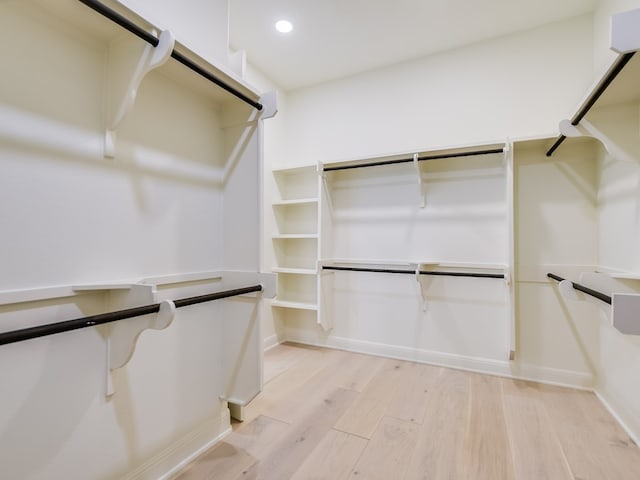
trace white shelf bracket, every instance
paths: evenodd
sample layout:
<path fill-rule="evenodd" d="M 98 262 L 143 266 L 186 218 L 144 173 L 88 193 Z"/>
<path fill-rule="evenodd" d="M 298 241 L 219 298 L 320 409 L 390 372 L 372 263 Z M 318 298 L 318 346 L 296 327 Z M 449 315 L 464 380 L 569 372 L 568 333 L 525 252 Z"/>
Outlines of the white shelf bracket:
<path fill-rule="evenodd" d="M 421 202 L 420 207 L 425 209 L 426 203 L 426 194 L 424 188 L 424 184 L 419 162 L 419 154 L 414 152 L 413 157 L 413 162 L 417 176 L 418 182 L 418 188 L 419 194 L 421 198 Z"/>
<path fill-rule="evenodd" d="M 175 304 L 169 300 L 165 300 L 160 303 L 159 313 L 151 314 L 127 319 L 123 321 L 114 322 L 103 326 L 106 338 L 106 353 L 107 357 L 106 370 L 106 397 L 112 396 L 115 392 L 113 377 L 116 371 L 126 365 L 132 357 L 139 337 L 144 330 L 151 329 L 161 330 L 167 328 L 173 321 L 175 314 Z M 112 300 L 112 307 L 123 309 L 146 305 L 155 304 L 155 285 L 132 284 L 130 289 L 123 294 L 117 294 L 116 298 Z"/>
<path fill-rule="evenodd" d="M 510 155 L 511 155 L 512 144 L 508 138 L 504 145 L 503 152 L 503 161 L 505 166 L 509 164 Z"/>
<path fill-rule="evenodd" d="M 318 175 L 322 178 L 322 186 L 323 190 L 327 203 L 329 213 L 333 212 L 332 198 L 326 174 L 324 170 L 324 165 L 320 162 L 316 166 Z M 322 201 L 322 191 L 319 200 Z"/>
<path fill-rule="evenodd" d="M 273 118 L 278 112 L 277 103 L 277 91 L 273 90 L 262 94 L 260 102 L 263 106 L 262 115 L 261 119 L 266 119 Z"/>
<path fill-rule="evenodd" d="M 136 39 L 128 39 L 127 42 L 114 45 L 109 52 L 108 91 L 108 114 L 107 127 L 105 133 L 104 154 L 105 158 L 114 158 L 116 153 L 115 142 L 117 129 L 134 104 L 138 89 L 143 79 L 150 71 L 163 65 L 171 55 L 176 39 L 168 29 L 160 33 L 158 46 L 154 47 L 145 43 L 143 49 L 140 41 Z"/>
<path fill-rule="evenodd" d="M 635 163 L 634 158 L 621 148 L 606 135 L 594 125 L 586 119 L 582 119 L 580 124 L 573 126 L 569 120 L 562 120 L 559 125 L 559 130 L 562 135 L 572 138 L 579 137 L 588 137 L 593 138 L 601 142 L 607 152 L 615 158 L 628 162 Z"/>

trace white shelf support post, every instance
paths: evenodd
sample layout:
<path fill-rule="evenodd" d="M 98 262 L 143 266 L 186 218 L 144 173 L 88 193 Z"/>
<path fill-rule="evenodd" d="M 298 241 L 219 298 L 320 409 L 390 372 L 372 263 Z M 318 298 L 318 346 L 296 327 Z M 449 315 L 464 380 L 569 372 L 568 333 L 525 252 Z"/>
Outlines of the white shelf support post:
<path fill-rule="evenodd" d="M 425 209 L 426 203 L 426 194 L 424 188 L 424 184 L 419 162 L 419 154 L 414 152 L 413 157 L 413 163 L 417 174 L 418 184 L 418 191 L 421 198 L 421 202 L 420 207 Z"/>
<path fill-rule="evenodd" d="M 505 282 L 507 289 L 507 294 L 509 333 L 508 359 L 514 361 L 517 348 L 517 335 L 515 283 L 514 278 L 515 252 L 515 204 L 514 183 L 515 179 L 514 166 L 514 149 L 513 142 L 509 139 L 505 142 L 504 153 L 505 179 L 507 208 L 506 231 L 507 259 L 507 265 L 504 271 Z"/>
<path fill-rule="evenodd" d="M 109 54 L 108 89 L 108 114 L 107 125 L 105 133 L 104 154 L 105 158 L 114 158 L 116 150 L 115 146 L 116 132 L 121 123 L 133 106 L 139 86 L 144 78 L 150 71 L 163 65 L 171 55 L 175 42 L 175 38 L 169 30 L 165 30 L 160 35 L 157 48 L 145 43 L 142 52 L 140 40 L 135 39 L 113 46 Z"/>

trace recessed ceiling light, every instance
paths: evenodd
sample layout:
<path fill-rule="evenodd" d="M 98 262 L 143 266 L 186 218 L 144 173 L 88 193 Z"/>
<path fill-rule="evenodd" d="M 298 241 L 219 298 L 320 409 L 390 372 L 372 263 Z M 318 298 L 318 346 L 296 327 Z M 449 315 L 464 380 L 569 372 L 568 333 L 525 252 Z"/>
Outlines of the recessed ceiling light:
<path fill-rule="evenodd" d="M 275 27 L 278 32 L 283 33 L 288 33 L 292 31 L 293 30 L 293 26 L 291 22 L 287 20 L 280 20 L 276 22 Z"/>

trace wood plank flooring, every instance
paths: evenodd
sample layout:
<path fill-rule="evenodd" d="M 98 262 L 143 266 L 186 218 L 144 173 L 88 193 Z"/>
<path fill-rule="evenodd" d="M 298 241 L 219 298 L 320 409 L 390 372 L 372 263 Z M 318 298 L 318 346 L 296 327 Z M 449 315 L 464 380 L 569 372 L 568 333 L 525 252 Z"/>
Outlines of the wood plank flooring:
<path fill-rule="evenodd" d="M 443 480 L 640 480 L 640 451 L 592 393 L 340 351 L 284 343 L 265 352 L 265 388 L 245 410 L 245 422 L 234 424 L 232 433 L 173 477 L 174 480 L 228 480 L 251 479 L 412 480 L 416 479 Z"/>

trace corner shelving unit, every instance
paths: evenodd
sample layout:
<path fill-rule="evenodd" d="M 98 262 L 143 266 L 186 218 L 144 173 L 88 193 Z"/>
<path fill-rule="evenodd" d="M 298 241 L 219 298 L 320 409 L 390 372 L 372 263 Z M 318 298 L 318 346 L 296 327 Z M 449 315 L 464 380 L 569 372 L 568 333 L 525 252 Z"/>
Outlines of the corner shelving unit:
<path fill-rule="evenodd" d="M 277 265 L 272 269 L 278 276 L 278 295 L 272 302 L 273 307 L 313 311 L 318 311 L 317 263 L 319 239 L 318 220 L 318 182 L 317 167 L 313 165 L 299 167 L 278 169 L 273 172 L 279 198 L 275 199 L 272 204 L 276 227 L 272 239 Z"/>

